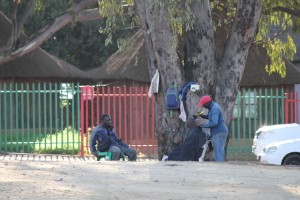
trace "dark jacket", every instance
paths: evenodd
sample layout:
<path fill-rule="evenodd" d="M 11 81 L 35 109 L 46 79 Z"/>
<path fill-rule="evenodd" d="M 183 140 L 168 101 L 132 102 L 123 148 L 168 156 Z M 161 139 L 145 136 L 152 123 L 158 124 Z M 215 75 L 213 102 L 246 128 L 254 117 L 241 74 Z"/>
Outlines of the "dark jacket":
<path fill-rule="evenodd" d="M 168 156 L 168 160 L 171 161 L 198 161 L 202 154 L 203 148 L 203 146 L 206 142 L 206 134 L 201 130 L 203 129 L 197 126 L 193 126 L 195 127 L 190 128 L 184 141 L 184 142 L 171 152 Z"/>
<path fill-rule="evenodd" d="M 121 139 L 120 140 L 112 128 L 111 130 L 105 128 L 101 123 L 99 126 L 95 127 L 92 131 L 90 138 L 90 150 L 92 154 L 97 155 L 97 151 L 107 151 L 110 147 L 111 146 L 122 146 L 129 147 L 127 144 L 123 143 Z M 97 148 L 96 146 L 97 144 Z"/>

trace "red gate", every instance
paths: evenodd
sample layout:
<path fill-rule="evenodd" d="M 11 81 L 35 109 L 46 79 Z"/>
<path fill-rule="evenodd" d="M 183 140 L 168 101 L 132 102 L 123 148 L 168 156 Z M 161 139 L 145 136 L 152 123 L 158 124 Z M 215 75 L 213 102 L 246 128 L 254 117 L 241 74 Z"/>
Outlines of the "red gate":
<path fill-rule="evenodd" d="M 286 95 L 285 102 L 285 123 L 299 123 L 299 105 L 300 101 L 298 96 L 298 92 L 296 92 L 295 97 L 293 92 L 290 92 L 288 95 L 286 92 L 285 97 Z"/>
<path fill-rule="evenodd" d="M 81 156 L 89 152 L 89 138 L 92 128 L 99 124 L 101 115 L 105 114 L 109 114 L 112 118 L 117 135 L 126 143 L 137 150 L 138 156 L 153 157 L 157 157 L 157 144 L 155 134 L 155 127 L 154 98 L 148 98 L 148 86 L 140 87 L 126 87 L 90 86 L 83 86 L 81 96 Z"/>

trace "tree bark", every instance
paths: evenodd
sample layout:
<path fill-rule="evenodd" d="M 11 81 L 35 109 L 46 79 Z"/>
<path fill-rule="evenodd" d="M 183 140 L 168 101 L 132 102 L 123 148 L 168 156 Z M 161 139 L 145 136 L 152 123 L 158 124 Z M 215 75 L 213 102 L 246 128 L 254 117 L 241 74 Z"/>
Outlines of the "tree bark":
<path fill-rule="evenodd" d="M 187 99 L 187 106 L 189 113 L 193 114 L 198 110 L 197 106 L 199 99 L 202 95 L 209 94 L 215 96 L 216 63 L 215 56 L 215 42 L 212 17 L 209 1 L 208 0 L 204 0 L 202 4 L 197 1 L 193 1 L 189 8 L 195 17 L 195 27 L 191 30 L 187 32 L 186 37 L 185 68 L 184 66 L 187 81 L 195 81 L 199 83 L 201 88 L 198 98 L 191 98 L 191 97 Z"/>
<path fill-rule="evenodd" d="M 137 8 L 137 13 L 139 17 L 141 25 L 145 35 L 145 43 L 147 51 L 149 71 L 152 77 L 154 74 L 156 69 L 158 69 L 160 76 L 159 92 L 155 97 L 155 110 L 156 132 L 158 143 L 158 153 L 160 158 L 165 154 L 169 153 L 177 146 L 182 143 L 185 133 L 184 123 L 179 118 L 179 110 L 167 111 L 165 105 L 165 97 L 167 88 L 173 81 L 176 82 L 177 86 L 181 86 L 184 82 L 183 68 L 176 50 L 178 45 L 173 42 L 177 40 L 177 35 L 171 31 L 167 17 L 167 13 L 164 1 L 158 0 L 149 1 L 139 0 L 135 1 Z"/>
<path fill-rule="evenodd" d="M 248 54 L 249 49 L 256 35 L 256 32 L 262 9 L 262 0 L 243 0 L 238 2 L 237 6 L 237 10 L 234 23 L 232 27 L 230 35 L 226 43 L 222 58 L 219 64 L 218 69 L 219 69 L 218 76 L 216 84 L 216 99 L 224 109 L 225 117 L 228 127 L 232 119 L 232 114 L 237 94 L 239 90 L 240 83 L 244 70 Z"/>
<path fill-rule="evenodd" d="M 229 132 L 225 147 L 226 157 L 227 153 L 227 147 L 229 142 L 231 130 L 231 124 L 233 112 L 237 94 L 239 90 L 240 84 L 244 71 L 249 49 L 256 35 L 259 20 L 261 15 L 262 9 L 262 0 L 244 0 L 238 2 L 236 15 L 232 29 L 224 50 L 223 55 L 219 64 L 218 80 L 221 80 L 217 83 L 216 90 L 216 99 L 220 104 L 222 106 Z"/>

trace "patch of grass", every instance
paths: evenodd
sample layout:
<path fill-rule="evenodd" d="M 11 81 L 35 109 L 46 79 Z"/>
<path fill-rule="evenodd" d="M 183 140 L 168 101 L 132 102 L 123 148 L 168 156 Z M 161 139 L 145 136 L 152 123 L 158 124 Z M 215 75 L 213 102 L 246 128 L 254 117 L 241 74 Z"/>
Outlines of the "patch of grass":
<path fill-rule="evenodd" d="M 36 133 L 27 133 L 27 131 L 21 132 L 22 131 L 7 132 L 5 135 L 4 133 L 1 135 L 0 146 L 1 151 L 8 152 L 29 153 L 60 154 L 64 154 L 75 155 L 80 153 L 80 132 L 71 128 L 72 127 L 67 127 L 62 131 L 58 131 L 54 133 L 40 133 L 42 134 Z M 88 153 L 88 150 L 85 151 Z"/>
<path fill-rule="evenodd" d="M 33 134 L 31 134 L 25 131 L 16 130 L 10 131 L 11 130 L 3 131 L 2 129 L 0 140 L 0 147 L 1 151 L 8 152 L 32 152 L 34 148 L 34 146 L 33 144 L 35 140 L 35 135 Z"/>
<path fill-rule="evenodd" d="M 63 131 L 57 132 L 53 134 L 49 134 L 39 142 L 35 144 L 35 150 L 37 153 L 58 154 L 67 154 L 72 155 L 79 154 L 80 150 L 80 134 L 78 131 L 74 130 L 70 127 L 66 127 Z"/>

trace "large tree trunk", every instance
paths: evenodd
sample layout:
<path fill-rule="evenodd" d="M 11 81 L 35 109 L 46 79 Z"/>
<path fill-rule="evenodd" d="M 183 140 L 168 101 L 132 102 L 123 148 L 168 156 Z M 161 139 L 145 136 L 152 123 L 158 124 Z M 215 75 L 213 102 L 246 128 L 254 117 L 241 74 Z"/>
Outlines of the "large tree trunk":
<path fill-rule="evenodd" d="M 184 128 L 184 124 L 179 117 L 179 111 L 172 111 L 172 115 L 165 107 L 165 96 L 167 88 L 173 81 L 177 83 L 177 86 L 181 86 L 184 83 L 182 66 L 180 62 L 179 57 L 176 51 L 177 45 L 176 41 L 177 39 L 177 35 L 171 31 L 168 23 L 166 9 L 164 1 L 158 0 L 148 1 L 140 0 L 136 0 L 137 12 L 140 19 L 140 22 L 145 34 L 145 41 L 148 57 L 148 63 L 151 76 L 153 76 L 156 69 L 158 69 L 160 76 L 159 92 L 156 97 L 155 106 L 156 133 L 158 141 L 158 152 L 160 159 L 164 153 L 165 154 L 169 153 L 177 146 L 182 143 L 185 131 Z"/>
<path fill-rule="evenodd" d="M 215 43 L 212 16 L 210 6 L 208 0 L 204 0 L 202 4 L 197 1 L 193 1 L 191 5 L 190 4 L 190 9 L 193 14 L 195 18 L 195 27 L 191 30 L 187 32 L 186 37 L 185 65 L 184 67 L 187 81 L 195 81 L 199 83 L 201 88 L 199 96 L 192 95 L 187 98 L 187 105 L 188 111 L 190 115 L 194 114 L 197 110 L 197 104 L 201 96 L 207 94 L 214 96 L 215 94 L 216 64 L 215 55 Z"/>
<path fill-rule="evenodd" d="M 229 134 L 231 131 L 231 126 L 232 116 L 237 94 L 239 90 L 240 83 L 245 67 L 249 49 L 255 37 L 262 9 L 262 0 L 244 0 L 238 2 L 236 15 L 234 23 L 231 30 L 230 36 L 226 44 L 221 61 L 219 65 L 218 79 L 221 80 L 217 83 L 216 92 L 216 99 L 222 107 L 225 115 L 226 123 L 229 130 Z M 231 133 L 229 135 L 225 148 L 226 153 L 227 148 L 229 140 Z"/>
<path fill-rule="evenodd" d="M 216 90 L 216 99 L 224 109 L 225 117 L 228 126 L 232 119 L 232 113 L 236 99 L 237 94 L 239 90 L 240 83 L 244 70 L 248 54 L 249 49 L 255 37 L 257 28 L 261 13 L 262 5 L 262 0 L 243 0 L 238 2 L 236 15 L 234 23 L 232 27 L 231 32 L 226 44 L 221 61 L 219 64 L 218 79 Z"/>

